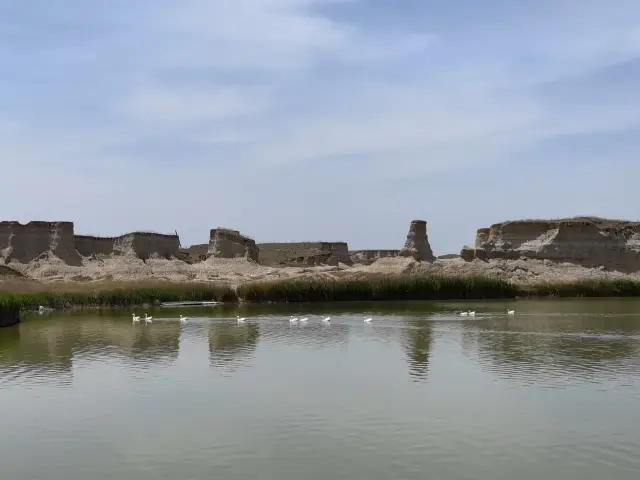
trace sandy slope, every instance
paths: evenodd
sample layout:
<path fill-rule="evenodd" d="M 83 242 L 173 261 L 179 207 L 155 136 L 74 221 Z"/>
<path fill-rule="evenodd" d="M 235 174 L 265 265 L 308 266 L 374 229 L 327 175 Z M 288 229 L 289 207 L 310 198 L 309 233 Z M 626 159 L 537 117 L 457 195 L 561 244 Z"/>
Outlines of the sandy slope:
<path fill-rule="evenodd" d="M 389 258 L 381 259 L 368 266 L 363 265 L 331 267 L 291 267 L 279 268 L 262 266 L 242 259 L 221 259 L 211 258 L 201 263 L 189 264 L 180 260 L 152 259 L 144 261 L 134 256 L 111 256 L 98 259 L 84 259 L 82 267 L 69 266 L 53 255 L 49 253 L 26 265 L 13 262 L 9 265 L 12 269 L 37 282 L 91 283 L 104 281 L 117 282 L 168 281 L 173 282 L 221 282 L 235 285 L 249 281 L 308 277 L 341 278 L 355 278 L 383 274 L 432 274 L 452 276 L 484 275 L 515 281 L 519 283 L 568 282 L 587 279 L 628 278 L 640 279 L 640 274 L 627 275 L 602 269 L 590 269 L 570 264 L 554 264 L 548 261 L 526 260 L 496 260 L 488 262 L 479 261 L 467 262 L 461 259 L 438 260 L 433 263 L 419 262 L 405 258 Z M 15 281 L 15 276 L 0 272 L 0 282 Z"/>

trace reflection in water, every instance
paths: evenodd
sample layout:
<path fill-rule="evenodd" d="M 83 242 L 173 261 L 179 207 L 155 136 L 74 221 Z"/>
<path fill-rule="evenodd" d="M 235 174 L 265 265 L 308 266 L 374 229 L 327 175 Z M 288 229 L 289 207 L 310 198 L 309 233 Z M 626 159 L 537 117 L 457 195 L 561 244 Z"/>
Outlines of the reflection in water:
<path fill-rule="evenodd" d="M 373 325 L 362 325 L 363 313 L 333 313 L 330 327 L 312 315 L 307 326 L 291 326 L 283 313 L 252 315 L 246 325 L 235 325 L 235 312 L 205 310 L 186 325 L 160 318 L 151 325 L 132 325 L 129 316 L 60 315 L 31 319 L 16 327 L 0 331 L 0 404 L 3 436 L 10 439 L 0 450 L 1 478 L 63 480 L 73 479 L 256 478 L 284 480 L 306 478 L 424 479 L 427 471 L 432 478 L 494 480 L 557 478 L 636 480 L 640 477 L 640 411 L 637 407 L 640 396 L 640 302 L 635 302 L 637 313 L 602 316 L 564 312 L 535 314 L 535 305 L 522 302 L 515 319 L 506 319 L 504 304 L 478 303 L 479 318 L 465 320 L 452 313 L 470 307 L 469 302 L 449 305 L 436 314 L 429 308 L 393 315 L 396 304 L 387 304 L 388 314 L 375 313 Z M 239 365 L 252 365 L 237 376 L 223 374 Z M 599 308 L 592 301 L 577 306 Z"/>
<path fill-rule="evenodd" d="M 226 368 L 233 370 L 247 360 L 252 358 L 260 335 L 260 331 L 258 325 L 253 323 L 247 323 L 239 325 L 226 323 L 212 323 L 209 328 L 209 357 L 211 366 Z"/>
<path fill-rule="evenodd" d="M 138 367 L 175 360 L 178 354 L 180 330 L 180 325 L 175 322 L 156 322 L 151 325 L 133 325 L 129 322 L 96 316 L 70 317 L 50 316 L 46 318 L 31 318 L 15 327 L 0 331 L 0 377 L 10 379 L 19 376 L 30 379 L 35 382 L 70 383 L 72 378 L 72 367 L 74 362 L 84 362 L 96 359 L 104 359 L 116 356 L 129 362 L 134 361 Z"/>
<path fill-rule="evenodd" d="M 417 381 L 423 381 L 427 379 L 429 358 L 432 341 L 432 332 L 433 326 L 432 322 L 428 321 L 411 320 L 407 322 L 407 328 L 403 328 L 403 343 L 407 358 L 407 362 L 409 369 L 409 374 Z"/>
<path fill-rule="evenodd" d="M 500 377 L 521 383 L 559 386 L 579 380 L 583 382 L 596 382 L 615 379 L 621 375 L 636 375 L 640 366 L 637 356 L 640 340 L 640 329 L 637 324 L 620 318 L 614 318 L 606 322 L 606 331 L 602 330 L 602 318 L 574 316 L 568 317 L 519 317 L 511 320 L 497 319 L 463 323 L 463 344 L 467 353 L 471 345 L 475 346 L 479 363 Z M 599 322 L 600 332 L 596 327 Z"/>

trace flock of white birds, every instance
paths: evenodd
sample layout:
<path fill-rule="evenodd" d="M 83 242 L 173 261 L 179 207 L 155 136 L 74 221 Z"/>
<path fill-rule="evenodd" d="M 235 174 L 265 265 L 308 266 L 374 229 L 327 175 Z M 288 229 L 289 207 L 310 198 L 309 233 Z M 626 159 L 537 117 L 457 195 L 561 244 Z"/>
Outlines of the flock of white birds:
<path fill-rule="evenodd" d="M 475 311 L 469 310 L 467 311 L 460 312 L 460 316 L 468 316 L 475 317 L 476 313 Z M 515 310 L 507 310 L 506 314 L 511 316 L 515 315 Z"/>
<path fill-rule="evenodd" d="M 152 323 L 153 317 L 145 313 L 142 318 L 134 313 L 132 315 L 132 323 L 138 323 L 142 320 L 146 323 Z M 292 316 L 289 320 L 290 324 L 296 324 L 300 323 L 303 324 L 308 323 L 309 317 L 296 317 Z M 242 324 L 246 322 L 247 318 L 238 316 L 236 320 L 237 324 Z M 331 323 L 331 317 L 327 316 L 321 318 L 321 322 L 327 324 Z M 188 318 L 180 314 L 179 318 L 181 323 L 187 323 Z M 365 323 L 372 323 L 372 317 L 367 317 L 362 321 Z"/>

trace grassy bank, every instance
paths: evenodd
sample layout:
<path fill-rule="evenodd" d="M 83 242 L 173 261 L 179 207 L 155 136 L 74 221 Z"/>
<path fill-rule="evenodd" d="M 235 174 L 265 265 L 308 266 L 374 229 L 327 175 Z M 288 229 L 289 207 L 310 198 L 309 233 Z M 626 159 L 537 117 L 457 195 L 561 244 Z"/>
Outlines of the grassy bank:
<path fill-rule="evenodd" d="M 640 296 L 640 282 L 627 280 L 597 281 L 520 286 L 510 282 L 482 277 L 380 276 L 364 279 L 299 279 L 267 282 L 263 281 L 244 284 L 235 291 L 228 285 L 200 284 L 164 284 L 157 286 L 138 287 L 134 284 L 99 290 L 82 290 L 80 284 L 73 285 L 73 291 L 62 291 L 59 286 L 50 291 L 0 292 L 0 312 L 11 312 L 15 309 L 37 309 L 39 305 L 59 309 L 74 307 L 123 307 L 169 301 L 192 301 L 213 300 L 229 303 L 243 302 L 250 303 L 278 303 L 360 301 L 452 300 L 475 299 L 493 299 L 523 297 L 627 297 Z"/>
<path fill-rule="evenodd" d="M 237 298 L 231 287 L 224 285 L 174 284 L 161 287 L 148 287 L 138 288 L 132 287 L 90 291 L 72 291 L 66 292 L 57 290 L 45 292 L 40 291 L 32 292 L 0 292 L 0 310 L 7 310 L 17 307 L 21 309 L 37 309 L 40 305 L 53 308 L 88 307 L 123 307 L 158 302 L 181 301 L 207 301 L 236 302 Z"/>
<path fill-rule="evenodd" d="M 238 296 L 241 300 L 252 303 L 275 302 L 313 302 L 358 301 L 374 300 L 379 301 L 410 300 L 479 299 L 513 298 L 519 291 L 514 285 L 504 281 L 480 277 L 434 277 L 412 276 L 388 276 L 365 279 L 338 279 L 334 280 L 310 279 L 287 280 L 278 282 L 256 282 L 244 284 L 237 289 Z"/>

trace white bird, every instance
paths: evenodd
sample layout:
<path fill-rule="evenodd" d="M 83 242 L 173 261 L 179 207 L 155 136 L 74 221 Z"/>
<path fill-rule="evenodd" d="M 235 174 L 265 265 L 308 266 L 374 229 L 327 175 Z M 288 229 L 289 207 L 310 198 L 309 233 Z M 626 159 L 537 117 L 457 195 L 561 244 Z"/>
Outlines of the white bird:
<path fill-rule="evenodd" d="M 515 315 L 515 310 L 507 310 L 507 314 L 510 315 Z"/>
<path fill-rule="evenodd" d="M 39 313 L 41 314 L 45 312 L 45 308 L 41 305 L 39 307 Z"/>
<path fill-rule="evenodd" d="M 245 322 L 246 318 L 237 316 L 237 323 L 240 324 Z"/>
<path fill-rule="evenodd" d="M 148 316 L 146 312 L 145 313 L 145 318 L 144 316 L 145 323 L 152 323 L 153 316 L 152 318 L 152 316 Z"/>
<path fill-rule="evenodd" d="M 134 323 L 138 323 L 140 320 L 140 316 L 136 316 L 134 312 L 132 315 L 133 324 Z"/>
<path fill-rule="evenodd" d="M 301 323 L 307 323 L 308 319 L 308 317 L 302 317 L 304 318 L 300 318 L 299 321 Z"/>
<path fill-rule="evenodd" d="M 460 316 L 468 316 L 469 314 L 469 312 L 462 312 L 461 311 Z"/>
<path fill-rule="evenodd" d="M 474 311 L 469 311 L 468 314 L 470 316 L 475 316 L 476 312 Z"/>
<path fill-rule="evenodd" d="M 188 317 L 184 317 L 181 313 L 180 316 L 180 321 L 182 324 L 187 323 Z"/>
<path fill-rule="evenodd" d="M 294 324 L 298 322 L 298 318 L 296 317 L 291 317 L 289 320 L 291 324 Z"/>
<path fill-rule="evenodd" d="M 369 318 L 365 318 L 364 321 L 366 323 L 371 323 L 372 321 L 372 317 L 367 317 Z"/>
<path fill-rule="evenodd" d="M 330 317 L 328 316 L 324 318 L 322 318 L 322 322 L 326 323 L 330 323 Z"/>

